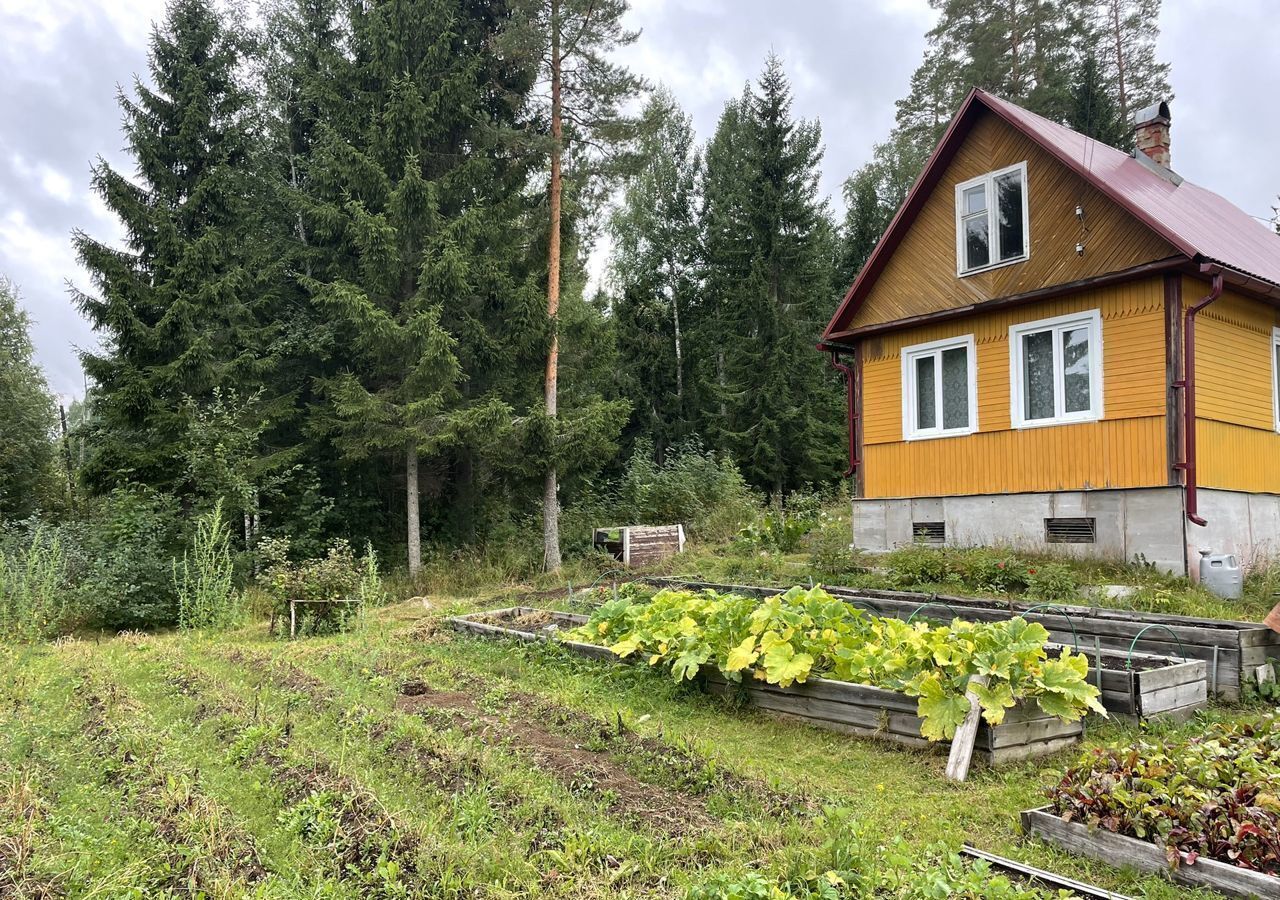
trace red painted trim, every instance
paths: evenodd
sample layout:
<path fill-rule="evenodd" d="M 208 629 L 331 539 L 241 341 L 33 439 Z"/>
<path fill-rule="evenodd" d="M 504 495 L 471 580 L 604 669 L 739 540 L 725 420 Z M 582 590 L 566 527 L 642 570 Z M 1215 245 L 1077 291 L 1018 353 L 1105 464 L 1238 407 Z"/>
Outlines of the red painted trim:
<path fill-rule="evenodd" d="M 1199 252 L 1147 211 L 1097 176 L 1077 157 L 1046 141 L 1003 108 L 1003 102 L 976 88 L 967 96 L 896 214 L 829 322 L 823 334 L 824 338 L 831 338 L 845 332 L 841 324 L 856 313 L 863 300 L 904 238 L 911 223 L 942 175 L 946 165 L 953 159 L 979 108 L 987 110 L 1028 138 L 1168 242 L 1184 256 L 1195 259 Z"/>
<path fill-rule="evenodd" d="M 1183 378 L 1174 385 L 1184 390 L 1184 459 L 1177 466 L 1184 471 L 1186 500 L 1185 507 L 1186 518 L 1196 525 L 1205 526 L 1208 522 L 1198 514 L 1197 475 L 1196 412 L 1195 329 L 1196 315 L 1221 296 L 1224 284 L 1224 276 L 1220 267 L 1206 265 L 1202 270 L 1212 274 L 1212 285 L 1209 294 L 1187 309 L 1184 316 L 1184 347 Z"/>
<path fill-rule="evenodd" d="M 984 107 L 997 114 L 1004 121 L 1031 139 L 1062 163 L 1167 241 L 1180 252 L 1189 257 L 1195 257 L 1198 251 L 1140 206 L 1130 202 L 1127 197 L 1115 189 L 1106 181 L 1094 175 L 1081 159 L 1067 153 L 1055 145 L 1044 141 L 1032 131 L 1022 126 L 1017 120 L 1006 113 L 998 103 L 983 102 Z M 981 97 L 986 98 L 985 92 L 977 91 Z"/>
<path fill-rule="evenodd" d="M 861 338 L 924 324 L 931 324 L 987 311 L 1056 298 L 1060 296 L 1120 283 L 1181 268 L 1195 271 L 1187 257 L 1177 256 L 1128 268 L 1124 270 L 985 301 L 843 331 L 829 336 L 830 341 L 819 345 L 820 349 L 829 348 L 832 342 Z"/>
<path fill-rule="evenodd" d="M 824 339 L 833 336 L 847 312 L 850 317 L 856 312 L 865 293 L 874 283 L 905 235 L 908 227 L 940 178 L 946 166 L 954 156 L 960 145 L 959 135 L 971 125 L 969 112 L 981 92 L 974 88 L 965 99 L 892 220 L 840 304 L 823 333 Z"/>
<path fill-rule="evenodd" d="M 857 431 L 859 415 L 856 406 L 857 379 L 856 374 L 856 355 L 853 362 L 845 363 L 840 362 L 837 353 L 831 352 L 831 366 L 844 374 L 846 383 L 847 403 L 848 457 L 849 463 L 843 477 L 848 478 L 854 475 L 860 467 L 860 460 L 857 453 Z"/>

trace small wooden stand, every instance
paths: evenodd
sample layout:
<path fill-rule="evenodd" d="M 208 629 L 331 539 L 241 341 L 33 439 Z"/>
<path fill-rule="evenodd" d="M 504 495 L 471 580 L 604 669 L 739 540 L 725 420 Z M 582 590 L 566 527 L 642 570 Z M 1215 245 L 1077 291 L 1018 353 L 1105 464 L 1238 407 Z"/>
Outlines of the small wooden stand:
<path fill-rule="evenodd" d="M 359 605 L 361 600 L 299 600 L 290 598 L 289 603 L 289 636 L 291 640 L 296 638 L 297 628 L 297 607 L 302 606 L 317 606 L 322 607 Z"/>

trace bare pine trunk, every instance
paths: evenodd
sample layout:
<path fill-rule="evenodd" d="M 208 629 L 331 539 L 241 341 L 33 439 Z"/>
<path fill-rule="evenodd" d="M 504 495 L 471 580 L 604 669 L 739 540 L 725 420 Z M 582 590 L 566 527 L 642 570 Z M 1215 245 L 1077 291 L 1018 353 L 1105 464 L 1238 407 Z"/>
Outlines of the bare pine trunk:
<path fill-rule="evenodd" d="M 420 528 L 418 454 L 416 446 L 411 441 L 406 448 L 406 496 L 407 518 L 407 546 L 408 566 L 410 575 L 417 575 L 421 568 L 421 551 Z"/>
<path fill-rule="evenodd" d="M 1125 71 L 1124 46 L 1120 16 L 1120 0 L 1111 0 L 1111 6 L 1117 64 L 1117 84 L 1119 97 L 1121 121 L 1128 122 L 1128 104 L 1125 83 Z"/>
<path fill-rule="evenodd" d="M 682 420 L 684 413 L 684 390 L 683 367 L 682 337 L 676 290 L 673 289 L 671 299 L 674 330 L 674 348 L 675 352 L 678 410 Z"/>
<path fill-rule="evenodd" d="M 552 138 L 549 195 L 550 229 L 549 241 L 547 310 L 551 329 L 551 341 L 547 361 L 545 381 L 545 403 L 547 415 L 553 419 L 557 416 L 558 332 L 557 320 L 560 290 L 561 246 L 561 201 L 562 183 L 561 162 L 563 131 L 562 126 L 559 0 L 551 0 L 551 132 Z M 561 556 L 559 543 L 557 473 L 554 459 L 548 467 L 545 477 L 543 503 L 544 535 L 544 566 L 547 572 L 557 572 L 561 566 Z"/>
<path fill-rule="evenodd" d="M 720 398 L 719 403 L 719 414 L 723 428 L 724 426 L 724 421 L 727 417 L 727 407 L 724 399 L 726 386 L 725 363 L 725 358 L 723 349 L 718 349 L 716 358 L 717 370 L 717 382 L 719 389 Z"/>

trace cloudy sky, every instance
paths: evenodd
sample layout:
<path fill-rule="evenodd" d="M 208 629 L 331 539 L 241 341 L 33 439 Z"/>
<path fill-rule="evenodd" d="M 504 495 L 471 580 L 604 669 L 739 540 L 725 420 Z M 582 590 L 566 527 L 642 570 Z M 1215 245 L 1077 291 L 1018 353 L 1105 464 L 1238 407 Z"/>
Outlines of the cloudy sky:
<path fill-rule="evenodd" d="M 17 281 L 34 323 L 33 336 L 52 388 L 61 394 L 80 395 L 84 388 L 75 348 L 94 346 L 95 336 L 68 300 L 66 282 L 91 288 L 70 249 L 69 234 L 78 227 L 101 239 L 119 240 L 119 227 L 88 188 L 89 165 L 99 155 L 129 172 L 131 165 L 123 153 L 115 91 L 144 71 L 149 24 L 162 12 L 163 0 L 0 0 L 0 272 Z M 710 135 L 722 104 L 758 73 L 770 48 L 783 56 L 794 85 L 796 114 L 822 121 L 826 145 L 823 188 L 837 204 L 841 180 L 868 159 L 872 144 L 884 136 L 892 122 L 894 100 L 905 93 L 934 16 L 924 0 L 633 0 L 632 24 L 644 33 L 627 54 L 628 63 L 654 81 L 666 83 L 693 117 L 701 139 Z M 1280 5 L 1273 0 L 1165 0 L 1160 54 L 1173 63 L 1173 166 L 1186 177 L 1219 192 L 1254 216 L 1269 217 L 1280 185 L 1280 108 L 1274 87 L 1280 58 Z"/>

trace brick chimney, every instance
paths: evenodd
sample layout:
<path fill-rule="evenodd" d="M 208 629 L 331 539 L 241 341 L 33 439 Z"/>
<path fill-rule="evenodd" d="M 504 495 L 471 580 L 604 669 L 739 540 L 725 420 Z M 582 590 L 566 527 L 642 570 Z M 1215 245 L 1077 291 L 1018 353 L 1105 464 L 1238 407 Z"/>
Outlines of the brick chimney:
<path fill-rule="evenodd" d="M 1157 164 L 1167 169 L 1171 167 L 1170 134 L 1170 112 L 1167 102 L 1162 101 L 1134 113 L 1135 150 L 1144 154 Z"/>

